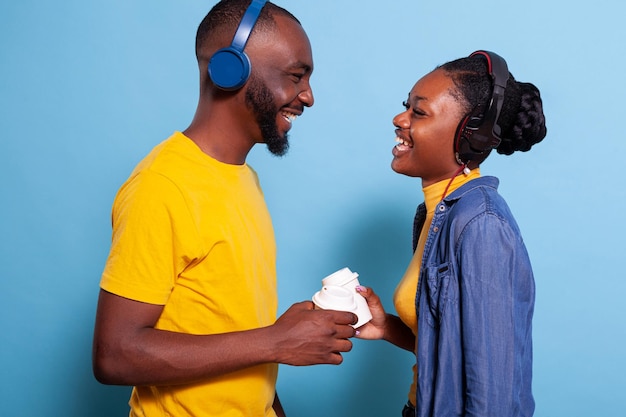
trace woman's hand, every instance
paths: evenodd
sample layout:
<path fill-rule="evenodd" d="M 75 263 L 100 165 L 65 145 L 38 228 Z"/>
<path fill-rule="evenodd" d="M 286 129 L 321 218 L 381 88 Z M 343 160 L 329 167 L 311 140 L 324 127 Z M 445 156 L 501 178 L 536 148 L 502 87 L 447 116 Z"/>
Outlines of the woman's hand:
<path fill-rule="evenodd" d="M 357 286 L 356 291 L 366 299 L 369 308 L 373 318 L 367 323 L 357 329 L 358 331 L 356 337 L 361 339 L 374 340 L 381 339 L 384 337 L 387 319 L 387 315 L 378 296 L 374 292 L 371 288 L 367 288 L 362 286 Z"/>
<path fill-rule="evenodd" d="M 361 286 L 357 286 L 355 290 L 366 299 L 372 316 L 372 320 L 357 329 L 356 337 L 362 339 L 374 340 L 383 339 L 401 348 L 411 352 L 415 352 L 416 338 L 411 329 L 403 323 L 399 317 L 385 312 L 379 297 L 374 293 L 372 289 Z"/>

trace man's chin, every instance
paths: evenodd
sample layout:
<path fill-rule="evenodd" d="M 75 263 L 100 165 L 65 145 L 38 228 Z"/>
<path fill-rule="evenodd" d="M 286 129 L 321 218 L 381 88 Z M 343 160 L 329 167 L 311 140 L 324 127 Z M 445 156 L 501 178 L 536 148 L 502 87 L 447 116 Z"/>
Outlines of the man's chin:
<path fill-rule="evenodd" d="M 268 148 L 269 152 L 275 156 L 280 157 L 284 156 L 288 151 L 289 147 L 289 143 L 286 137 L 284 138 L 273 138 L 269 140 L 266 140 L 267 150 Z"/>

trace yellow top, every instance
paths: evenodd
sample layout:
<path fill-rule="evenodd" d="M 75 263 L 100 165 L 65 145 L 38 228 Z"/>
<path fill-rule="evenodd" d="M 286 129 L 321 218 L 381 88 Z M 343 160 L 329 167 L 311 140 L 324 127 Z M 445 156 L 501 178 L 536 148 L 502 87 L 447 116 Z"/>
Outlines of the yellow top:
<path fill-rule="evenodd" d="M 417 320 L 415 300 L 419 275 L 427 236 L 434 214 L 436 206 L 442 199 L 443 194 L 449 182 L 448 195 L 462 185 L 480 176 L 479 168 L 476 168 L 467 175 L 463 174 L 455 177 L 451 184 L 449 179 L 444 180 L 423 188 L 424 200 L 427 212 L 425 222 L 419 236 L 417 247 L 404 275 L 395 290 L 393 298 L 395 308 L 401 320 L 417 335 Z M 417 373 L 416 364 L 413 367 L 413 379 L 408 396 L 410 401 L 414 406 L 416 395 Z"/>
<path fill-rule="evenodd" d="M 101 280 L 101 289 L 133 300 L 165 306 L 155 328 L 190 334 L 216 334 L 257 328 L 273 324 L 276 318 L 277 305 L 274 231 L 256 173 L 247 165 L 231 165 L 222 163 L 206 155 L 188 138 L 177 131 L 173 136 L 156 147 L 135 169 L 116 195 L 112 213 L 113 229 L 112 247 Z M 272 409 L 278 364 L 264 364 L 189 385 L 135 387 L 130 400 L 131 416 L 230 416 L 235 415 L 276 416 Z"/>

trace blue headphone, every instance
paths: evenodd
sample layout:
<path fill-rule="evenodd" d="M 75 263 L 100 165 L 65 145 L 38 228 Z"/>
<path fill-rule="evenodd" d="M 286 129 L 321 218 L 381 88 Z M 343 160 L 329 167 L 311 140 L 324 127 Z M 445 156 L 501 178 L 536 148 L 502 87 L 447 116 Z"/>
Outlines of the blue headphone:
<path fill-rule="evenodd" d="M 247 9 L 237 29 L 232 42 L 230 46 L 220 49 L 214 53 L 209 62 L 208 69 L 209 77 L 218 88 L 229 91 L 240 89 L 245 84 L 249 77 L 251 72 L 251 65 L 249 57 L 245 54 L 244 49 L 253 28 L 267 0 L 253 0 Z"/>

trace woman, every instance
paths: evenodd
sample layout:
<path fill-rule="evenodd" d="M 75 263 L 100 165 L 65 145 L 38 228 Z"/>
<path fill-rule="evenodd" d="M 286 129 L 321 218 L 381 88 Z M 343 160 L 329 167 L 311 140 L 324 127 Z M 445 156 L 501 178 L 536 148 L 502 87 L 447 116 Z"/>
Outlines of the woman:
<path fill-rule="evenodd" d="M 478 51 L 467 57 L 444 64 L 420 79 L 410 91 L 404 110 L 393 119 L 398 143 L 393 150 L 392 169 L 400 174 L 421 178 L 425 203 L 418 207 L 414 225 L 414 255 L 394 295 L 394 304 L 399 317 L 385 313 L 378 296 L 369 288 L 359 287 L 360 293 L 366 297 L 373 315 L 372 321 L 360 329 L 359 337 L 365 339 L 383 339 L 409 351 L 415 351 L 417 359 L 408 403 L 403 411 L 404 416 L 434 417 L 449 416 L 532 416 L 535 404 L 531 391 L 532 357 L 531 325 L 535 295 L 534 281 L 530 261 L 517 225 L 506 203 L 497 192 L 498 179 L 481 175 L 479 165 L 493 149 L 502 154 L 528 150 L 545 137 L 546 130 L 540 94 L 535 85 L 517 82 L 509 72 L 505 60 L 492 52 Z"/>

